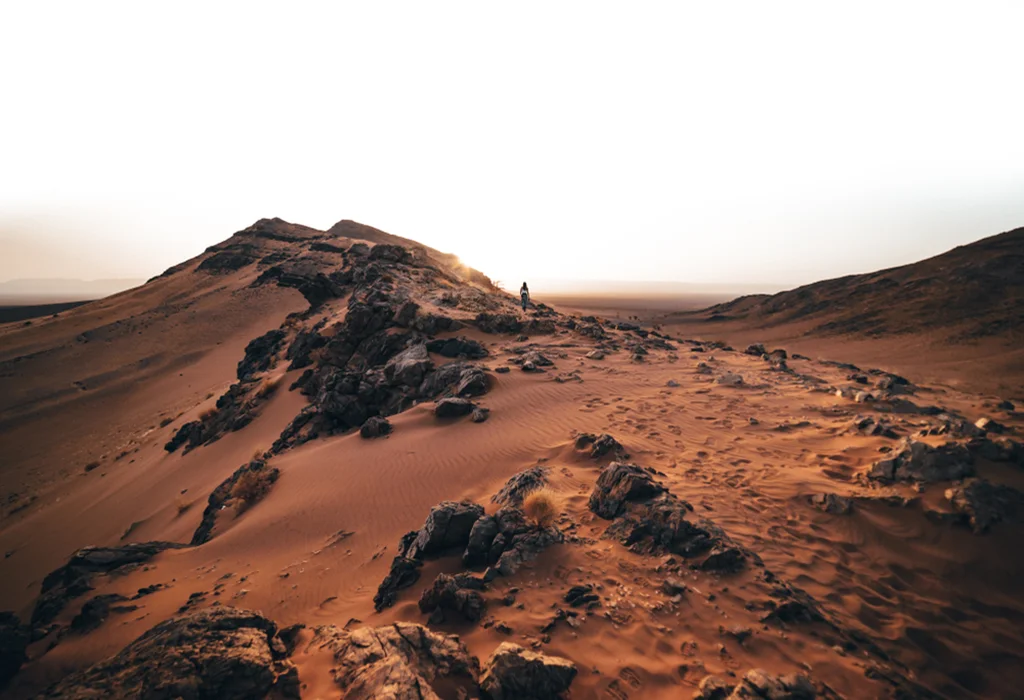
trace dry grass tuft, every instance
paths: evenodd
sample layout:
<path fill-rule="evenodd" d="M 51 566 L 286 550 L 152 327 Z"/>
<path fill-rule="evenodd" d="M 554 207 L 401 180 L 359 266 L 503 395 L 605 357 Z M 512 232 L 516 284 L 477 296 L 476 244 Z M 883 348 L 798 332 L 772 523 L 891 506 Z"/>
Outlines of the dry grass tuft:
<path fill-rule="evenodd" d="M 237 480 L 230 495 L 236 500 L 236 512 L 240 514 L 263 499 L 269 492 L 274 480 L 271 470 L 265 469 L 261 469 L 253 471 L 247 471 Z"/>
<path fill-rule="evenodd" d="M 256 393 L 258 398 L 266 398 L 275 393 L 280 386 L 284 378 L 283 375 L 275 378 L 265 378 L 261 383 Z"/>
<path fill-rule="evenodd" d="M 552 493 L 544 488 L 529 493 L 524 499 L 522 509 L 527 519 L 539 528 L 547 528 L 554 524 L 555 517 L 557 513 L 555 501 Z"/>

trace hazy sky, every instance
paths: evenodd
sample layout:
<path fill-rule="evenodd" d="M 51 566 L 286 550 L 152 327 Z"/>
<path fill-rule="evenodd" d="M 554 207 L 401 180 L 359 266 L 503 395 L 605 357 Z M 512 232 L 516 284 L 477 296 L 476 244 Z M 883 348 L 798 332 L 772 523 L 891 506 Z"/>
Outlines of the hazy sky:
<path fill-rule="evenodd" d="M 764 283 L 781 286 L 900 264 L 1024 224 L 1024 96 L 1020 42 L 1024 2 L 686 3 L 518 2 L 202 3 L 5 2 L 0 10 L 0 277 L 150 277 L 261 218 L 276 216 L 323 229 L 346 217 L 453 252 L 503 282 L 548 278 Z"/>

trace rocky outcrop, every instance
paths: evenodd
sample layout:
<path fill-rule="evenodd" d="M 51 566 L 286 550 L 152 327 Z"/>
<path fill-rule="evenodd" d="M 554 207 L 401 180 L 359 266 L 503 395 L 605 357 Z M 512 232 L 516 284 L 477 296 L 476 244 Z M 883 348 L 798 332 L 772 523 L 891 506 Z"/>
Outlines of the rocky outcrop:
<path fill-rule="evenodd" d="M 309 366 L 312 362 L 312 356 L 313 352 L 325 346 L 328 339 L 323 336 L 316 330 L 300 330 L 286 352 L 285 358 L 290 361 L 289 370 L 301 369 Z"/>
<path fill-rule="evenodd" d="M 961 519 L 972 528 L 976 534 L 983 534 L 993 525 L 1002 521 L 1018 521 L 1024 518 L 1024 493 L 1005 485 L 995 484 L 983 479 L 969 479 L 962 485 L 945 490 L 945 496 Z"/>
<path fill-rule="evenodd" d="M 565 659 L 532 652 L 512 643 L 504 642 L 496 649 L 486 663 L 480 684 L 482 692 L 491 700 L 557 700 L 568 690 L 577 673 L 576 665 Z"/>
<path fill-rule="evenodd" d="M 330 650 L 336 665 L 332 674 L 344 698 L 385 698 L 397 700 L 442 700 L 434 686 L 442 686 L 449 690 L 445 697 L 477 697 L 478 663 L 456 636 L 439 634 L 417 624 L 397 623 L 386 627 L 362 628 L 350 632 L 333 627 L 318 628 L 314 643 Z"/>
<path fill-rule="evenodd" d="M 227 433 L 239 430 L 251 423 L 266 396 L 261 396 L 258 391 L 249 395 L 254 384 L 237 383 L 230 386 L 228 390 L 218 398 L 214 409 L 205 413 L 197 420 L 189 422 L 180 427 L 171 440 L 165 444 L 164 449 L 169 452 L 174 452 L 184 444 L 186 452 L 205 444 L 212 443 Z"/>
<path fill-rule="evenodd" d="M 382 417 L 376 416 L 368 418 L 360 428 L 360 434 L 363 439 L 370 439 L 380 437 L 390 434 L 392 430 L 392 426 L 388 420 Z"/>
<path fill-rule="evenodd" d="M 853 499 L 833 493 L 816 493 L 809 497 L 810 503 L 816 508 L 827 513 L 837 515 L 845 515 L 851 513 L 853 509 Z"/>
<path fill-rule="evenodd" d="M 554 527 L 542 528 L 528 522 L 523 512 L 517 508 L 504 507 L 492 516 L 485 516 L 475 523 L 463 560 L 468 564 L 475 565 L 486 563 L 489 567 L 484 576 L 485 580 L 491 581 L 498 576 L 511 576 L 526 562 L 533 560 L 547 547 L 563 541 L 563 535 Z M 493 520 L 494 527 L 487 521 Z"/>
<path fill-rule="evenodd" d="M 123 603 L 129 599 L 119 594 L 104 594 L 92 598 L 83 605 L 80 612 L 72 621 L 70 627 L 72 631 L 80 634 L 89 632 L 99 627 L 107 618 L 111 611 L 126 612 L 137 609 L 137 606 L 131 605 L 119 606 L 115 603 Z"/>
<path fill-rule="evenodd" d="M 148 561 L 161 552 L 168 549 L 181 548 L 186 546 L 178 543 L 158 542 L 133 543 L 115 547 L 85 547 L 75 552 L 66 564 L 47 575 L 43 580 L 40 595 L 37 599 L 31 617 L 31 625 L 37 629 L 46 626 L 57 617 L 70 601 L 92 590 L 92 580 L 99 575 L 106 575 L 116 571 L 124 571 L 131 567 Z"/>
<path fill-rule="evenodd" d="M 424 613 L 431 614 L 432 623 L 444 622 L 446 612 L 452 612 L 469 622 L 477 622 L 482 618 L 485 608 L 485 602 L 479 590 L 484 583 L 478 579 L 464 575 L 454 576 L 447 574 L 440 574 L 435 580 L 431 587 L 424 591 L 418 603 L 419 609 Z"/>
<path fill-rule="evenodd" d="M 21 666 L 26 660 L 26 650 L 30 640 L 30 630 L 27 625 L 23 625 L 14 613 L 3 610 L 0 614 L 0 690 L 2 690 L 17 673 Z"/>
<path fill-rule="evenodd" d="M 974 474 L 973 460 L 969 451 L 964 445 L 951 442 L 936 448 L 924 443 L 905 438 L 889 457 L 875 463 L 868 474 L 868 478 L 882 482 L 911 481 L 926 483 L 961 479 Z"/>
<path fill-rule="evenodd" d="M 389 360 L 384 369 L 384 375 L 391 384 L 410 387 L 419 387 L 425 376 L 433 367 L 433 363 L 429 358 L 427 345 L 423 344 L 417 344 L 405 350 Z"/>
<path fill-rule="evenodd" d="M 389 571 L 378 588 L 373 600 L 375 608 L 378 612 L 393 605 L 396 601 L 398 592 L 413 585 L 419 580 L 422 561 L 401 554 L 394 558 Z"/>
<path fill-rule="evenodd" d="M 436 353 L 449 358 L 481 359 L 487 356 L 488 352 L 484 346 L 477 341 L 461 337 L 456 338 L 438 339 L 427 342 L 427 349 L 432 353 Z"/>
<path fill-rule="evenodd" d="M 237 376 L 240 381 L 247 381 L 252 379 L 255 374 L 268 370 L 271 366 L 284 341 L 285 335 L 284 331 L 277 329 L 268 332 L 250 341 L 246 346 L 244 356 L 237 366 Z"/>
<path fill-rule="evenodd" d="M 491 498 L 492 502 L 500 505 L 521 506 L 523 499 L 527 494 L 544 486 L 547 482 L 548 469 L 541 466 L 536 466 L 518 473 L 509 479 L 496 495 Z"/>
<path fill-rule="evenodd" d="M 413 558 L 436 556 L 448 550 L 466 547 L 474 524 L 484 513 L 483 507 L 469 501 L 456 502 L 452 501 L 445 501 L 432 508 L 423 526 L 418 532 L 405 554 Z"/>
<path fill-rule="evenodd" d="M 510 314 L 502 314 L 480 313 L 475 319 L 474 323 L 478 328 L 486 333 L 495 334 L 504 334 L 508 335 L 521 333 L 524 324 L 514 315 Z"/>
<path fill-rule="evenodd" d="M 450 397 L 442 399 L 435 404 L 434 411 L 435 415 L 439 418 L 454 418 L 469 415 L 477 407 L 473 402 L 463 398 Z"/>
<path fill-rule="evenodd" d="M 649 555 L 673 553 L 689 558 L 707 555 L 698 565 L 701 569 L 723 573 L 734 572 L 744 567 L 748 560 L 757 560 L 751 554 L 733 544 L 719 528 L 706 519 L 691 519 L 693 508 L 689 503 L 677 498 L 655 479 L 652 472 L 635 465 L 615 462 L 602 471 L 590 499 L 589 508 L 598 516 L 612 521 L 604 536 L 618 540 L 635 552 Z"/>
<path fill-rule="evenodd" d="M 276 624 L 258 613 L 226 607 L 214 607 L 162 622 L 141 636 L 118 654 L 87 669 L 70 675 L 44 693 L 42 697 L 71 700 L 115 697 L 250 700 L 275 697 L 299 698 L 298 676 L 293 666 L 285 658 L 283 645 L 275 640 Z"/>
<path fill-rule="evenodd" d="M 755 669 L 748 672 L 738 684 L 732 679 L 727 680 L 716 676 L 708 676 L 702 680 L 694 697 L 695 700 L 815 700 L 818 696 L 815 686 L 807 677 L 796 674 L 773 676 L 760 669 Z"/>

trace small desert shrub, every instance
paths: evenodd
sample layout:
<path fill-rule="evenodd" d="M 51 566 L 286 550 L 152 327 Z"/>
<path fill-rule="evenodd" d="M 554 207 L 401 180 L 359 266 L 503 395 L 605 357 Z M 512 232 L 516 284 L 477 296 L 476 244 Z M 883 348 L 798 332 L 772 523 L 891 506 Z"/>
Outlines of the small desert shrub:
<path fill-rule="evenodd" d="M 204 421 L 204 422 L 212 418 L 216 415 L 217 411 L 216 407 L 211 407 L 202 411 L 199 415 L 199 420 Z"/>
<path fill-rule="evenodd" d="M 274 378 L 265 378 L 261 383 L 256 393 L 258 398 L 266 398 L 275 393 L 285 377 L 281 376 Z"/>
<path fill-rule="evenodd" d="M 264 498 L 268 493 L 274 481 L 274 475 L 271 469 L 260 469 L 244 472 L 236 482 L 231 493 L 236 502 L 235 506 L 236 512 L 240 514 Z"/>
<path fill-rule="evenodd" d="M 539 528 L 547 528 L 554 524 L 556 513 L 555 501 L 552 493 L 545 489 L 540 489 L 530 493 L 524 498 L 522 509 L 527 519 Z"/>

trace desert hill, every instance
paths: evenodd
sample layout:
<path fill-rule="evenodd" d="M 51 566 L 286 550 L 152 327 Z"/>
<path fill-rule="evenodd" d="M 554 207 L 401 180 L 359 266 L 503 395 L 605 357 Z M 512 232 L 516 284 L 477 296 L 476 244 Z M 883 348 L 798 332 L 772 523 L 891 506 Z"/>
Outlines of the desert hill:
<path fill-rule="evenodd" d="M 658 321 L 682 332 L 693 332 L 743 343 L 762 341 L 785 342 L 796 349 L 813 354 L 831 353 L 841 347 L 850 361 L 885 362 L 895 371 L 923 373 L 928 380 L 953 382 L 983 390 L 1018 395 L 1024 391 L 1024 357 L 1019 346 L 1024 333 L 1024 227 L 980 240 L 917 263 L 871 273 L 826 280 L 772 295 L 749 295 L 696 312 L 669 313 Z"/>
<path fill-rule="evenodd" d="M 449 254 L 346 220 L 324 231 L 266 218 L 140 287 L 33 323 L 0 325 L 0 612 L 0 678 L 9 697 L 462 698 L 1009 698 L 1024 681 L 1023 566 L 1015 551 L 1024 527 L 1024 419 L 1013 404 L 871 368 L 814 359 L 770 347 L 734 347 L 535 303 L 527 310 Z"/>

